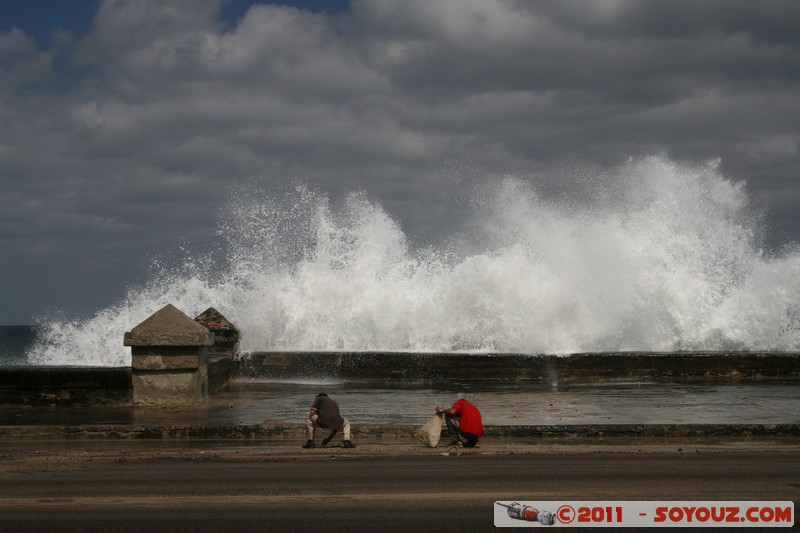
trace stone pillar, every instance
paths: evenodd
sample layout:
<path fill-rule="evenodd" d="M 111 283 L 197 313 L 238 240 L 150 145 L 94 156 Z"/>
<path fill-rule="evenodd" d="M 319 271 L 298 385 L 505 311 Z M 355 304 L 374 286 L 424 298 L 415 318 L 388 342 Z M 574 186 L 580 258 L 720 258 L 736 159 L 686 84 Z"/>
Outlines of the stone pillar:
<path fill-rule="evenodd" d="M 133 401 L 135 405 L 150 405 L 167 406 L 194 405 L 202 402 L 208 397 L 208 347 L 214 345 L 214 335 L 206 328 L 194 321 L 172 305 L 170 303 L 124 335 L 124 345 L 132 347 L 132 365 Z"/>
<path fill-rule="evenodd" d="M 214 393 L 229 383 L 234 357 L 238 351 L 239 331 L 232 323 L 215 308 L 211 307 L 193 319 L 214 334 L 214 345 L 209 348 L 208 359 L 209 392 Z"/>

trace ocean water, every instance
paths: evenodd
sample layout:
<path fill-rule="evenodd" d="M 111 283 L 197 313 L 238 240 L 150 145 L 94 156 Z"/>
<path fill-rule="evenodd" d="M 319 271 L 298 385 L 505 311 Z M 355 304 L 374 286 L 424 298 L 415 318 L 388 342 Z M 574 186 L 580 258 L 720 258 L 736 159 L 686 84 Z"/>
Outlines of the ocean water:
<path fill-rule="evenodd" d="M 507 176 L 462 192 L 466 222 L 434 245 L 415 246 L 393 215 L 363 193 L 355 192 L 339 200 L 303 184 L 271 193 L 252 187 L 232 190 L 228 204 L 216 222 L 218 245 L 212 255 L 184 248 L 182 261 L 154 261 L 148 282 L 130 287 L 124 299 L 84 320 L 42 317 L 38 338 L 25 355 L 29 363 L 45 365 L 71 364 L 121 366 L 130 363 L 129 349 L 122 345 L 123 334 L 169 302 L 192 318 L 213 305 L 241 329 L 241 350 L 378 350 L 561 353 L 593 351 L 800 350 L 800 249 L 794 247 L 775 255 L 762 252 L 765 230 L 743 184 L 724 177 L 715 163 L 692 167 L 661 157 L 649 157 L 622 164 L 609 178 L 590 179 L 581 195 L 555 200 L 542 198 L 530 181 Z"/>

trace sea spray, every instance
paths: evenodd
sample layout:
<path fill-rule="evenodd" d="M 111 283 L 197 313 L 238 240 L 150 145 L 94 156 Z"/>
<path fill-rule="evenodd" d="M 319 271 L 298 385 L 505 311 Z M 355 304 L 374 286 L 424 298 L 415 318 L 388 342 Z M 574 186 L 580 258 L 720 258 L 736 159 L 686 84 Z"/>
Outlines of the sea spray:
<path fill-rule="evenodd" d="M 213 305 L 241 329 L 241 350 L 366 350 L 547 352 L 609 351 L 746 350 L 800 350 L 800 254 L 795 249 L 770 258 L 759 249 L 759 223 L 742 184 L 724 179 L 714 161 L 702 166 L 686 166 L 656 156 L 622 164 L 608 179 L 597 179 L 579 195 L 554 200 L 541 198 L 529 182 L 507 177 L 474 189 L 467 222 L 439 245 L 419 248 L 410 243 L 397 220 L 361 192 L 336 200 L 301 183 L 275 194 L 248 187 L 234 190 L 217 226 L 220 243 L 217 254 L 201 256 L 190 251 L 177 267 L 155 262 L 149 283 L 130 289 L 123 300 L 83 321 L 47 320 L 28 360 L 35 364 L 127 365 L 131 356 L 122 343 L 123 334 L 169 302 L 193 317 Z"/>

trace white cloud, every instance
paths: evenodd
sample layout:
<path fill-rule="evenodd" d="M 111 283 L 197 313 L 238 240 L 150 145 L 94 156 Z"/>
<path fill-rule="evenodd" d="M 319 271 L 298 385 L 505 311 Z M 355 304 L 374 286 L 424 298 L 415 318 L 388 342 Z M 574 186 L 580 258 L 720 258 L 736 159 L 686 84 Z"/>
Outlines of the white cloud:
<path fill-rule="evenodd" d="M 438 42 L 445 45 L 459 47 L 465 50 L 482 49 L 495 49 L 499 47 L 528 47 L 530 43 L 541 39 L 554 37 L 551 27 L 533 13 L 512 2 L 493 0 L 464 0 L 456 2 L 433 2 L 422 0 L 411 0 L 401 3 L 388 0 L 378 1 L 365 0 L 354 2 L 354 11 L 364 22 L 375 24 L 379 30 L 385 27 L 402 35 Z"/>

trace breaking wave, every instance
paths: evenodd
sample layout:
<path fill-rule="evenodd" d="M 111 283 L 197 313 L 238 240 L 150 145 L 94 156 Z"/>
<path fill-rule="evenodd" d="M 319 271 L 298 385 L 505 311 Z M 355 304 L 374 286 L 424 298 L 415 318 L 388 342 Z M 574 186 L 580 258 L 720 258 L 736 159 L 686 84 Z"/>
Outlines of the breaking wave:
<path fill-rule="evenodd" d="M 508 177 L 475 191 L 468 222 L 438 246 L 414 247 L 395 218 L 361 192 L 335 201 L 323 192 L 301 184 L 274 195 L 249 187 L 233 192 L 218 224 L 219 252 L 212 257 L 189 253 L 177 268 L 155 265 L 148 284 L 130 289 L 123 300 L 83 321 L 48 320 L 28 358 L 34 364 L 129 365 L 131 352 L 121 344 L 124 333 L 170 302 L 192 318 L 213 305 L 241 329 L 241 350 L 379 350 L 562 353 L 593 351 L 800 350 L 800 252 L 796 249 L 771 257 L 760 250 L 759 222 L 743 185 L 724 178 L 715 164 L 688 167 L 658 156 L 627 162 L 578 200 L 542 199 L 528 182 Z"/>

